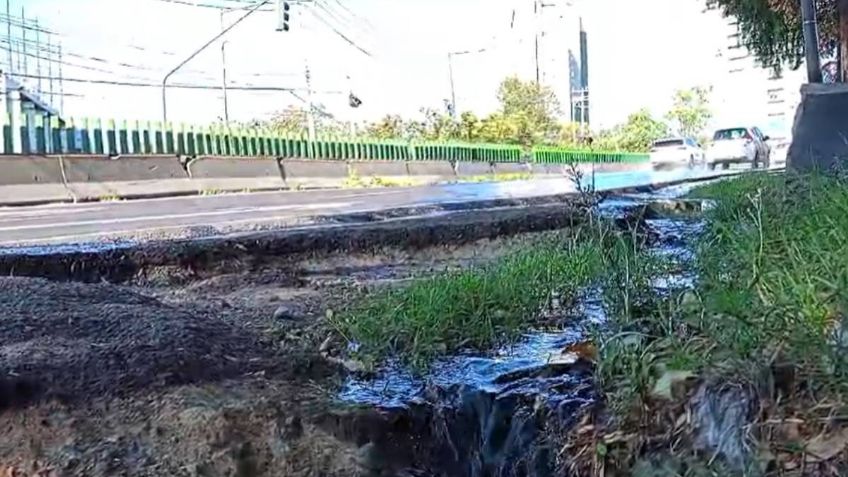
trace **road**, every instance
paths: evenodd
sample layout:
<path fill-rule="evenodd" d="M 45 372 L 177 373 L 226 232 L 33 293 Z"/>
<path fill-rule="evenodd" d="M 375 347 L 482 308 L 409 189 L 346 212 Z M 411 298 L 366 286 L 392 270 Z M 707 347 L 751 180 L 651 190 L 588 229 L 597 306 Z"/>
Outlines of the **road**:
<path fill-rule="evenodd" d="M 0 209 L 0 246 L 8 247 L 20 245 L 94 242 L 107 237 L 166 234 L 193 227 L 207 227 L 236 229 L 291 222 L 299 218 L 405 207 L 415 207 L 476 200 L 525 198 L 575 192 L 575 184 L 567 178 L 524 181 L 456 184 L 402 188 L 296 191 L 224 195 L 200 197 L 195 196 L 119 202 L 109 202 L 6 208 Z M 699 169 L 682 171 L 648 171 L 599 173 L 595 175 L 595 188 L 599 191 L 714 176 L 716 172 Z M 583 182 L 591 184 L 591 177 L 586 177 Z"/>

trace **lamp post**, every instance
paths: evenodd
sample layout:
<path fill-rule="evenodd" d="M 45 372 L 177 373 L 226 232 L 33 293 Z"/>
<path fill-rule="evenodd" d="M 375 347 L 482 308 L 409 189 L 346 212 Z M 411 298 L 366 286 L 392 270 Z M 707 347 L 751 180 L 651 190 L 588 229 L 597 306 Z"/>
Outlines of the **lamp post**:
<path fill-rule="evenodd" d="M 456 99 L 456 95 L 453 66 L 453 57 L 458 56 L 485 52 L 488 48 L 483 48 L 476 50 L 470 50 L 447 53 L 448 59 L 449 74 L 451 94 L 451 103 L 452 101 L 451 110 L 453 119 L 456 120 L 457 118 L 458 111 Z"/>
<path fill-rule="evenodd" d="M 172 76 L 184 66 L 216 41 L 225 35 L 235 27 L 258 10 L 273 0 L 264 0 L 259 2 L 237 20 L 205 43 L 165 75 L 162 81 L 162 105 L 163 119 L 166 124 L 168 119 L 167 110 L 167 83 L 171 76 Z"/>

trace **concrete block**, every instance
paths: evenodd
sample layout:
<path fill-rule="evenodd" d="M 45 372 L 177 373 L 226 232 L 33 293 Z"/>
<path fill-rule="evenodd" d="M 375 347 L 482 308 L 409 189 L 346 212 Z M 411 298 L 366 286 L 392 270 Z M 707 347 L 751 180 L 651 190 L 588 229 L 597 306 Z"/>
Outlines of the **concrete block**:
<path fill-rule="evenodd" d="M 129 199 L 161 197 L 194 194 L 198 192 L 197 187 L 189 181 L 188 175 L 178 157 L 170 156 L 124 156 L 114 159 L 103 156 L 62 156 L 61 160 L 64 168 L 68 188 L 76 200 L 86 201 L 113 198 Z"/>
<path fill-rule="evenodd" d="M 530 173 L 530 169 L 529 164 L 523 163 L 499 163 L 495 162 L 493 166 L 495 174 L 526 174 Z"/>
<path fill-rule="evenodd" d="M 278 161 L 272 158 L 236 157 L 201 157 L 191 161 L 188 165 L 188 172 L 191 179 L 200 192 L 207 191 L 243 191 L 276 190 L 285 189 L 286 185 Z"/>
<path fill-rule="evenodd" d="M 494 170 L 491 163 L 485 162 L 467 162 L 461 161 L 456 163 L 456 173 L 458 177 L 470 177 L 483 176 L 493 174 Z"/>
<path fill-rule="evenodd" d="M 348 180 L 349 176 L 348 163 L 343 161 L 299 159 L 281 161 L 281 165 L 286 183 L 290 188 L 297 189 L 336 188 L 343 187 Z"/>
<path fill-rule="evenodd" d="M 10 157 L 0 157 L 0 206 L 23 205 L 32 205 L 55 202 L 67 202 L 72 201 L 73 197 L 64 184 L 61 165 L 57 158 L 37 156 L 12 156 Z"/>
<path fill-rule="evenodd" d="M 420 181 L 426 184 L 434 184 L 455 181 L 457 177 L 453 164 L 448 161 L 409 161 L 406 163 L 408 173 L 411 179 Z"/>
<path fill-rule="evenodd" d="M 534 163 L 531 166 L 531 172 L 535 175 L 551 175 L 562 176 L 566 174 L 566 169 L 563 164 Z"/>
<path fill-rule="evenodd" d="M 62 185 L 63 179 L 61 165 L 56 158 L 37 156 L 6 156 L 0 158 L 0 185 L 25 185 L 57 183 Z"/>
<path fill-rule="evenodd" d="M 848 166 L 848 84 L 804 84 L 801 89 L 801 101 L 797 109 L 793 129 L 793 136 L 787 157 L 787 167 L 802 172 L 818 171 L 827 173 Z"/>
<path fill-rule="evenodd" d="M 62 156 L 67 182 L 71 183 L 80 182 L 127 182 L 172 179 L 187 179 L 188 176 L 179 158 L 172 156 L 123 156 L 114 159 L 104 156 Z"/>
<path fill-rule="evenodd" d="M 407 166 L 405 161 L 369 160 L 365 161 L 349 161 L 348 165 L 350 174 L 363 178 L 377 177 L 390 178 L 407 178 L 408 174 Z"/>

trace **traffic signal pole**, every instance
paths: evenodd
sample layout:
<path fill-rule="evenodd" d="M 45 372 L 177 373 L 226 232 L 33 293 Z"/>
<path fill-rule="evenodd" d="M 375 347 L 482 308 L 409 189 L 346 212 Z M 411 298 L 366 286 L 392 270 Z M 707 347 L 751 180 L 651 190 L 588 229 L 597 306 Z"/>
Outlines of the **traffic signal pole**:
<path fill-rule="evenodd" d="M 810 83 L 822 83 L 822 74 L 820 61 L 819 44 L 815 3 L 814 0 L 801 0 L 801 5 L 803 25 L 803 32 L 808 81 Z"/>

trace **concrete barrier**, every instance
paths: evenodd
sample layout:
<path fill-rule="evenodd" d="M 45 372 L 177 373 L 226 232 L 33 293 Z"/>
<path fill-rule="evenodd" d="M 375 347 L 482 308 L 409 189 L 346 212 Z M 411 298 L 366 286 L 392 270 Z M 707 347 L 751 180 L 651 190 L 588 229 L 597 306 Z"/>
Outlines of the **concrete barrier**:
<path fill-rule="evenodd" d="M 418 180 L 422 182 L 431 184 L 454 181 L 456 180 L 456 172 L 452 164 L 448 161 L 408 161 L 406 165 L 409 176 L 414 180 Z"/>
<path fill-rule="evenodd" d="M 366 161 L 348 161 L 349 174 L 354 177 L 358 177 L 365 180 L 374 179 L 386 179 L 396 181 L 410 181 L 406 161 L 368 160 Z"/>
<path fill-rule="evenodd" d="M 297 159 L 295 160 L 282 160 L 281 165 L 285 181 L 290 188 L 297 189 L 336 188 L 343 187 L 349 179 L 348 163 L 344 161 Z"/>
<path fill-rule="evenodd" d="M 199 192 L 219 191 L 225 192 L 275 190 L 287 189 L 278 160 L 271 158 L 239 157 L 200 157 L 188 163 L 188 173 L 192 182 Z"/>
<path fill-rule="evenodd" d="M 529 174 L 531 170 L 529 164 L 525 163 L 493 163 L 493 169 L 495 174 Z"/>
<path fill-rule="evenodd" d="M 531 166 L 531 170 L 532 174 L 536 175 L 557 176 L 562 176 L 566 175 L 566 167 L 562 164 L 533 163 Z"/>
<path fill-rule="evenodd" d="M 456 175 L 459 177 L 472 177 L 483 176 L 493 174 L 494 170 L 491 163 L 485 162 L 456 162 Z"/>
<path fill-rule="evenodd" d="M 793 136 L 787 158 L 787 167 L 799 171 L 807 172 L 816 171 L 827 173 L 848 166 L 848 112 L 848 84 L 840 83 L 838 84 L 809 84 L 802 86 L 801 92 L 802 98 L 797 110 L 793 127 Z"/>
<path fill-rule="evenodd" d="M 64 184 L 61 164 L 57 158 L 53 158 L 38 156 L 8 156 L 0 158 L 0 205 L 34 205 L 55 202 L 67 202 L 72 201 L 73 197 Z"/>
<path fill-rule="evenodd" d="M 197 188 L 189 181 L 188 176 L 179 158 L 172 156 L 125 156 L 114 159 L 104 156 L 63 156 L 60 158 L 65 172 L 66 184 L 76 200 L 99 200 L 109 198 L 131 199 L 193 194 L 197 192 Z"/>

